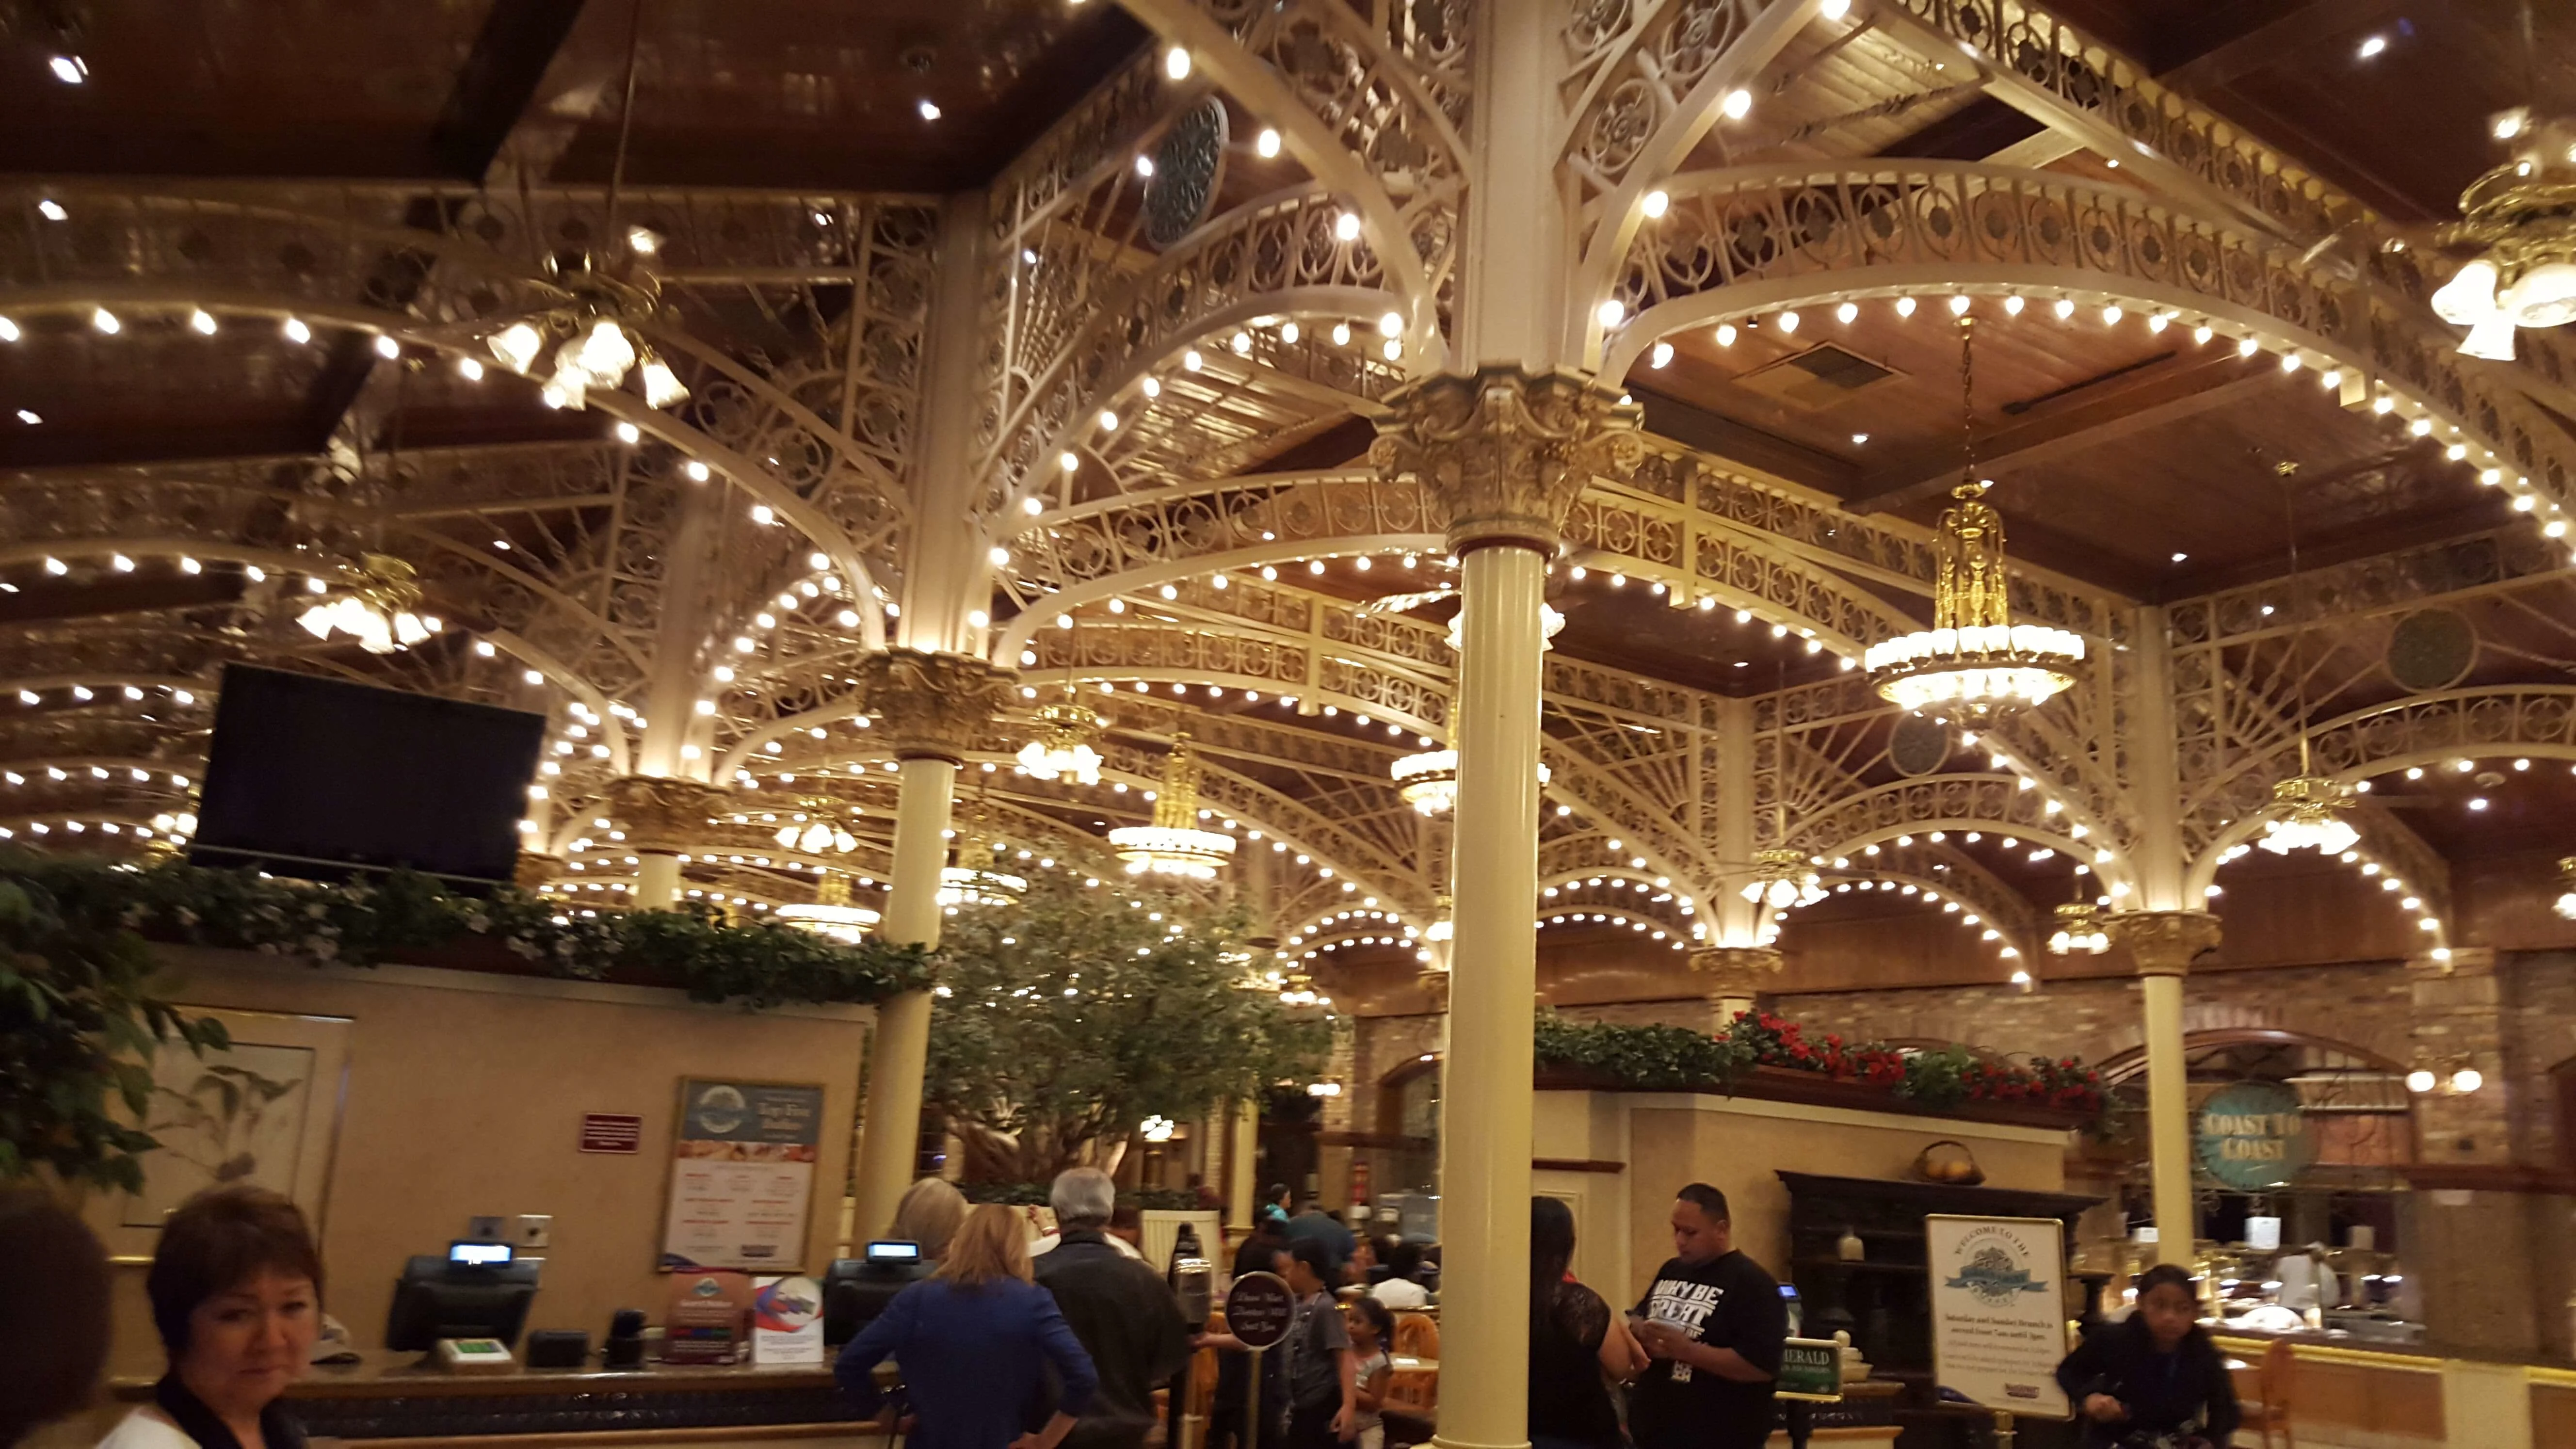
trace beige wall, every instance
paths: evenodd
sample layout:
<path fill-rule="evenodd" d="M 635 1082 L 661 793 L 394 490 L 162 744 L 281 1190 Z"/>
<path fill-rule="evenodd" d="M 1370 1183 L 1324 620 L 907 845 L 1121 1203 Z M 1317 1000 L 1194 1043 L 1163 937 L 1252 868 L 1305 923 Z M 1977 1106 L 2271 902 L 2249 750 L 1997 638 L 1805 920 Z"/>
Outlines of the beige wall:
<path fill-rule="evenodd" d="M 1788 1193 L 1774 1174 L 1780 1170 L 1862 1178 L 1901 1179 L 1925 1144 L 1943 1138 L 1965 1142 L 1983 1167 L 1989 1187 L 2063 1191 L 2067 1134 L 2058 1131 L 1697 1094 L 1541 1093 L 1533 1151 L 1540 1160 L 1584 1160 L 1603 1170 L 1537 1172 L 1534 1190 L 1567 1197 L 1578 1217 L 1578 1275 L 1616 1302 L 1633 1303 L 1653 1270 L 1670 1256 L 1669 1216 L 1674 1191 L 1692 1181 L 1708 1182 L 1728 1195 L 1737 1246 L 1782 1280 L 1788 1280 Z"/>
<path fill-rule="evenodd" d="M 350 1019 L 345 1095 L 322 1221 L 329 1309 L 365 1347 L 380 1347 L 394 1281 L 407 1255 L 442 1251 L 475 1214 L 551 1213 L 553 1237 L 527 1327 L 584 1329 L 598 1342 L 615 1307 L 641 1307 L 658 1323 L 668 1294 L 657 1261 L 679 1078 L 700 1075 L 824 1085 L 825 1117 L 805 1266 L 819 1271 L 835 1244 L 870 1010 L 851 1006 L 756 1012 L 692 1004 L 675 991 L 404 967 L 324 968 L 233 952 L 174 952 L 176 1001 L 205 1006 Z M 142 1268 L 128 1263 L 120 1272 L 116 1373 L 157 1372 L 161 1361 L 141 1292 Z M 585 1111 L 641 1115 L 642 1151 L 631 1156 L 578 1153 L 578 1121 Z"/>

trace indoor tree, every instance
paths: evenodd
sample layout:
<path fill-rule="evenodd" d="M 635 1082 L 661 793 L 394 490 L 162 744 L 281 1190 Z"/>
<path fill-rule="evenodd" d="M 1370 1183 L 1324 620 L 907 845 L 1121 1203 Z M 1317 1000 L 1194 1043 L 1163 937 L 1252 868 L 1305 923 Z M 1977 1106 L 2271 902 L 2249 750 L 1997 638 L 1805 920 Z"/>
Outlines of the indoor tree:
<path fill-rule="evenodd" d="M 0 1180 L 38 1176 L 63 1185 L 142 1189 L 141 1154 L 159 1145 L 139 1127 L 153 1086 L 149 1062 L 156 1049 L 175 1042 L 193 1050 L 222 1049 L 228 1042 L 221 1022 L 185 1016 L 150 990 L 157 965 L 145 943 L 117 916 L 67 905 L 27 872 L 0 867 Z"/>
<path fill-rule="evenodd" d="M 963 1144 L 969 1181 L 1042 1182 L 1064 1168 L 1084 1163 L 1112 1168 L 1147 1116 L 1194 1117 L 1216 1100 L 1320 1071 L 1331 1039 L 1321 1015 L 1284 1006 L 1274 988 L 1254 985 L 1255 953 L 1240 913 L 1116 878 L 1091 885 L 1061 870 L 1040 870 L 1016 902 L 963 906 L 945 925 L 924 1095 Z"/>

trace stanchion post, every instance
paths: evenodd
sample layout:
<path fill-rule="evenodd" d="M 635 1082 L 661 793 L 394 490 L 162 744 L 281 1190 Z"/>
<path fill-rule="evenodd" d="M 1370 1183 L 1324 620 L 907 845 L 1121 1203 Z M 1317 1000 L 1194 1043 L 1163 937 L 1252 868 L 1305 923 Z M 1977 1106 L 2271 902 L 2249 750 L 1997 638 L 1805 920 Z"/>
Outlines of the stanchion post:
<path fill-rule="evenodd" d="M 1254 1347 L 1250 1352 L 1250 1374 L 1246 1394 L 1247 1403 L 1244 1430 L 1243 1449 L 1261 1449 L 1261 1438 L 1259 1434 L 1261 1389 L 1261 1374 L 1264 1349 Z"/>

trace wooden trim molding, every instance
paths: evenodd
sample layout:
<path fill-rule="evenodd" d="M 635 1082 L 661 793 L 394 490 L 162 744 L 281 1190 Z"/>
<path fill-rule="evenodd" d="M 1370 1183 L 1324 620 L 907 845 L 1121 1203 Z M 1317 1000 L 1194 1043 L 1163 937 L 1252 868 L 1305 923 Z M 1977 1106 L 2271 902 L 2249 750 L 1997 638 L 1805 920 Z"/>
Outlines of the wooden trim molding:
<path fill-rule="evenodd" d="M 2525 1164 L 2452 1164 L 2420 1162 L 2399 1167 L 2409 1186 L 2418 1190 L 2458 1190 L 2529 1194 L 2576 1195 L 2576 1174 Z"/>
<path fill-rule="evenodd" d="M 1543 1158 L 1533 1158 L 1532 1165 L 1533 1171 L 1564 1171 L 1569 1172 L 1615 1174 L 1624 1171 L 1625 1163 L 1617 1161 L 1599 1160 Z"/>
<path fill-rule="evenodd" d="M 1434 1144 L 1431 1138 L 1378 1132 L 1336 1131 L 1317 1131 L 1315 1140 L 1319 1146 L 1405 1150 L 1430 1150 Z"/>

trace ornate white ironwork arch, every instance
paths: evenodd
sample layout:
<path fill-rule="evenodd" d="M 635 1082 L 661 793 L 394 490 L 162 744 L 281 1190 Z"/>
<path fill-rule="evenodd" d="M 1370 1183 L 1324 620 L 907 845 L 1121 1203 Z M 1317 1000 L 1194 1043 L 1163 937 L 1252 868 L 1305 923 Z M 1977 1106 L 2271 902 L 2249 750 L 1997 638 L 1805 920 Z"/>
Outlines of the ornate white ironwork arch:
<path fill-rule="evenodd" d="M 2523 478 L 2555 508 L 2576 500 L 2576 447 L 2515 390 L 2458 362 L 2454 339 L 2426 310 L 2372 285 L 2345 279 L 2263 239 L 2131 190 L 1981 164 L 1908 161 L 1875 166 L 1745 168 L 1672 177 L 1668 216 L 1631 246 L 1618 289 L 1636 319 L 1593 351 L 1606 375 L 1619 376 L 1659 337 L 1681 327 L 1807 302 L 1925 290 L 2055 292 L 2164 308 L 2301 353 L 2344 375 L 2344 404 L 2366 406 L 2380 386 L 2406 411 Z"/>

